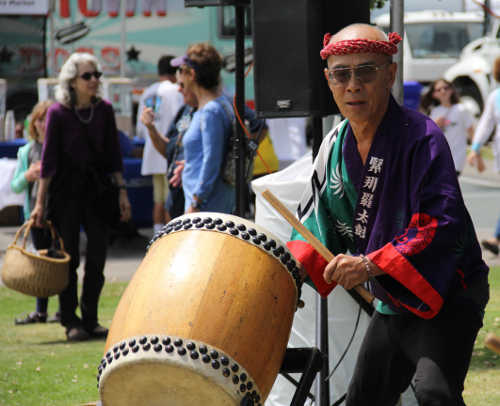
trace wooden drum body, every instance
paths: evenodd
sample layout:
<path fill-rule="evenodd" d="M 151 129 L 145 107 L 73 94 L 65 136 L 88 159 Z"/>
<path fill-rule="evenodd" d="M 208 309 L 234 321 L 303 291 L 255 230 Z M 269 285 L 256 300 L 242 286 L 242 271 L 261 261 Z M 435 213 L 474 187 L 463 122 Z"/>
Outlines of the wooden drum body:
<path fill-rule="evenodd" d="M 216 213 L 196 213 L 175 218 L 153 240 L 145 257 L 123 295 L 113 318 L 99 370 L 99 389 L 103 406 L 128 405 L 158 406 L 211 405 L 239 405 L 244 397 L 256 405 L 264 402 L 275 380 L 284 357 L 298 298 L 298 270 L 286 247 L 270 234 L 249 221 L 233 216 Z"/>

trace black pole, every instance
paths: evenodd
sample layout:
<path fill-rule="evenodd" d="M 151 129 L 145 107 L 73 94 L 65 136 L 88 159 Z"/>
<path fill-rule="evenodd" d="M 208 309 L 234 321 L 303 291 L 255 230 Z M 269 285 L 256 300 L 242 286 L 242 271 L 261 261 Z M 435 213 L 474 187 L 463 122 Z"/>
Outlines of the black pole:
<path fill-rule="evenodd" d="M 323 139 L 322 118 L 319 116 L 312 116 L 311 120 L 311 125 L 312 141 L 313 139 L 312 146 L 312 156 L 314 160 L 318 153 L 321 144 Z"/>
<path fill-rule="evenodd" d="M 43 50 L 43 63 L 44 77 L 48 77 L 47 60 L 47 49 L 46 45 L 47 39 L 47 19 L 49 18 L 44 16 L 43 19 L 43 46 L 42 44 Z"/>
<path fill-rule="evenodd" d="M 329 372 L 329 356 L 328 333 L 328 302 L 327 298 L 320 298 L 320 350 L 324 357 L 324 362 L 320 371 L 320 406 L 330 406 L 330 391 L 328 378 Z"/>
<path fill-rule="evenodd" d="M 243 121 L 244 113 L 245 92 L 244 85 L 244 37 L 245 39 L 244 19 L 245 7 L 237 2 L 235 6 L 235 85 L 236 107 L 239 114 Z M 237 126 L 237 140 L 236 144 L 238 149 L 236 156 L 236 186 L 235 190 L 236 196 L 236 210 L 235 214 L 238 216 L 244 216 L 246 205 L 246 180 L 244 174 L 244 158 L 245 150 L 244 139 L 245 135 L 243 130 L 239 124 Z"/>
<path fill-rule="evenodd" d="M 491 19 L 490 14 L 490 0 L 485 0 L 484 3 L 484 15 L 483 32 L 483 36 L 485 36 L 489 33 Z"/>
<path fill-rule="evenodd" d="M 317 395 L 319 395 L 319 406 L 329 406 L 330 396 L 329 383 L 327 379 L 329 372 L 329 364 L 328 327 L 328 302 L 327 298 L 321 298 L 318 294 L 317 299 L 317 316 L 316 314 L 317 337 L 319 337 L 319 348 L 325 360 L 320 371 L 319 376 L 320 379 L 318 385 Z M 322 117 L 320 116 L 311 116 L 311 127 L 313 139 L 313 161 L 317 154 L 323 138 Z"/>

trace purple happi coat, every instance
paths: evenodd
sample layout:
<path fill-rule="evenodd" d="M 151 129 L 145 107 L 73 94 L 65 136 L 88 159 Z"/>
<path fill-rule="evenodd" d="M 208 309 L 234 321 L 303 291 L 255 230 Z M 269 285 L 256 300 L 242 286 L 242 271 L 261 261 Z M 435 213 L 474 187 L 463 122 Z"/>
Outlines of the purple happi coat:
<path fill-rule="evenodd" d="M 316 161 L 312 179 L 299 206 L 298 217 L 319 238 L 326 217 L 333 224 L 341 224 L 343 228 L 329 227 L 327 247 L 334 253 L 350 251 L 354 255 L 365 254 L 388 275 L 377 276 L 370 281 L 374 295 L 399 313 L 411 312 L 422 318 L 432 318 L 438 313 L 447 297 L 459 289 L 467 289 L 467 285 L 482 272 L 488 272 L 488 268 L 481 257 L 481 252 L 470 216 L 465 206 L 458 182 L 450 150 L 444 135 L 431 119 L 415 111 L 399 106 L 391 96 L 387 111 L 376 133 L 365 165 L 362 163 L 350 125 L 340 125 L 335 132 L 324 140 Z M 288 245 L 291 251 L 304 266 L 322 295 L 327 294 L 335 285 L 326 290 L 321 277 L 325 264 L 317 252 L 294 231 Z M 342 182 L 342 199 L 338 198 L 339 184 L 329 185 L 331 178 L 340 178 Z M 338 151 L 337 166 L 333 151 Z M 349 213 L 350 225 L 344 213 Z M 352 232 L 344 232 L 347 226 Z M 331 177 L 332 168 L 336 169 Z"/>

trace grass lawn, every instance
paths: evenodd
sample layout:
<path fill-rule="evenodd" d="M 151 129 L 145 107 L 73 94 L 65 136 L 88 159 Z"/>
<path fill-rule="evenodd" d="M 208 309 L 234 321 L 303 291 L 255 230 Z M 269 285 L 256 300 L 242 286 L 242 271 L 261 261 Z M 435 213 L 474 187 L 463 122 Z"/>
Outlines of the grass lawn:
<path fill-rule="evenodd" d="M 484 338 L 488 332 L 492 332 L 500 337 L 500 267 L 491 267 L 489 279 L 490 287 L 490 300 L 487 306 L 485 316 L 483 328 L 480 331 L 476 342 L 470 369 L 465 383 L 464 400 L 468 406 L 496 406 L 500 405 L 500 356 L 494 353 L 484 346 Z"/>
<path fill-rule="evenodd" d="M 51 323 L 20 326 L 14 326 L 14 318 L 34 309 L 35 299 L 7 289 L 0 287 L 0 357 L 0 406 L 68 406 L 78 405 L 99 399 L 97 387 L 97 368 L 103 353 L 105 340 L 96 340 L 71 344 L 66 341 L 64 330 L 60 325 Z M 106 283 L 100 303 L 100 322 L 104 325 L 109 326 L 120 297 L 125 288 L 126 283 Z M 49 299 L 49 315 L 57 310 L 57 296 Z"/>
<path fill-rule="evenodd" d="M 101 358 L 104 347 L 104 341 L 93 341 L 70 344 L 66 342 L 63 328 L 56 324 L 40 324 L 25 326 L 14 326 L 13 318 L 34 309 L 35 302 L 33 298 L 0 287 L 0 367 L 0 406 L 69 406 L 78 405 L 98 399 L 96 368 Z M 466 382 L 464 396 L 467 406 L 500 406 L 500 357 L 484 347 L 484 337 L 488 331 L 500 336 L 500 267 L 490 269 L 491 298 L 486 311 L 485 321 L 476 343 L 471 366 Z M 124 283 L 106 283 L 100 305 L 100 315 L 102 324 L 109 326 L 115 309 L 126 286 Z M 49 303 L 49 313 L 57 311 L 57 298 L 52 298 Z"/>

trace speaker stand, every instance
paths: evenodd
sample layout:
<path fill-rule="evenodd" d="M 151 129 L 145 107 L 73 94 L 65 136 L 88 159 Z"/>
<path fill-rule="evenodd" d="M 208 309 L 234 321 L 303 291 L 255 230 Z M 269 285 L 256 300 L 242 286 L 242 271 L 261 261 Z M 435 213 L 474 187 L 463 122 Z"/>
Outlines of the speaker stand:
<path fill-rule="evenodd" d="M 245 6 L 236 1 L 235 6 L 235 89 L 236 107 L 240 117 L 244 116 L 245 91 L 244 82 L 244 62 L 245 52 L 244 48 L 245 34 L 244 29 L 245 13 Z M 236 177 L 235 200 L 236 204 L 235 211 L 236 216 L 244 217 L 244 213 L 246 208 L 247 198 L 247 185 L 245 177 L 244 157 L 246 152 L 245 148 L 244 139 L 245 135 L 241 126 L 237 124 L 237 139 L 236 146 L 237 150 L 236 159 Z"/>
<path fill-rule="evenodd" d="M 318 293 L 316 301 L 316 342 L 319 346 L 321 353 L 325 355 L 326 362 L 323 363 L 319 372 L 319 380 L 317 381 L 316 394 L 319 398 L 319 406 L 330 406 L 330 390 L 328 378 L 329 370 L 329 360 L 328 356 L 329 352 L 328 319 L 328 298 L 322 298 Z"/>
<path fill-rule="evenodd" d="M 328 357 L 321 352 L 317 347 L 310 348 L 287 348 L 282 366 L 280 372 L 284 377 L 296 385 L 297 388 L 289 406 L 303 406 L 308 396 L 314 401 L 314 396 L 310 394 L 310 389 L 315 378 L 318 372 L 320 372 L 325 364 L 328 366 Z M 292 373 L 303 373 L 298 383 L 287 374 Z"/>

